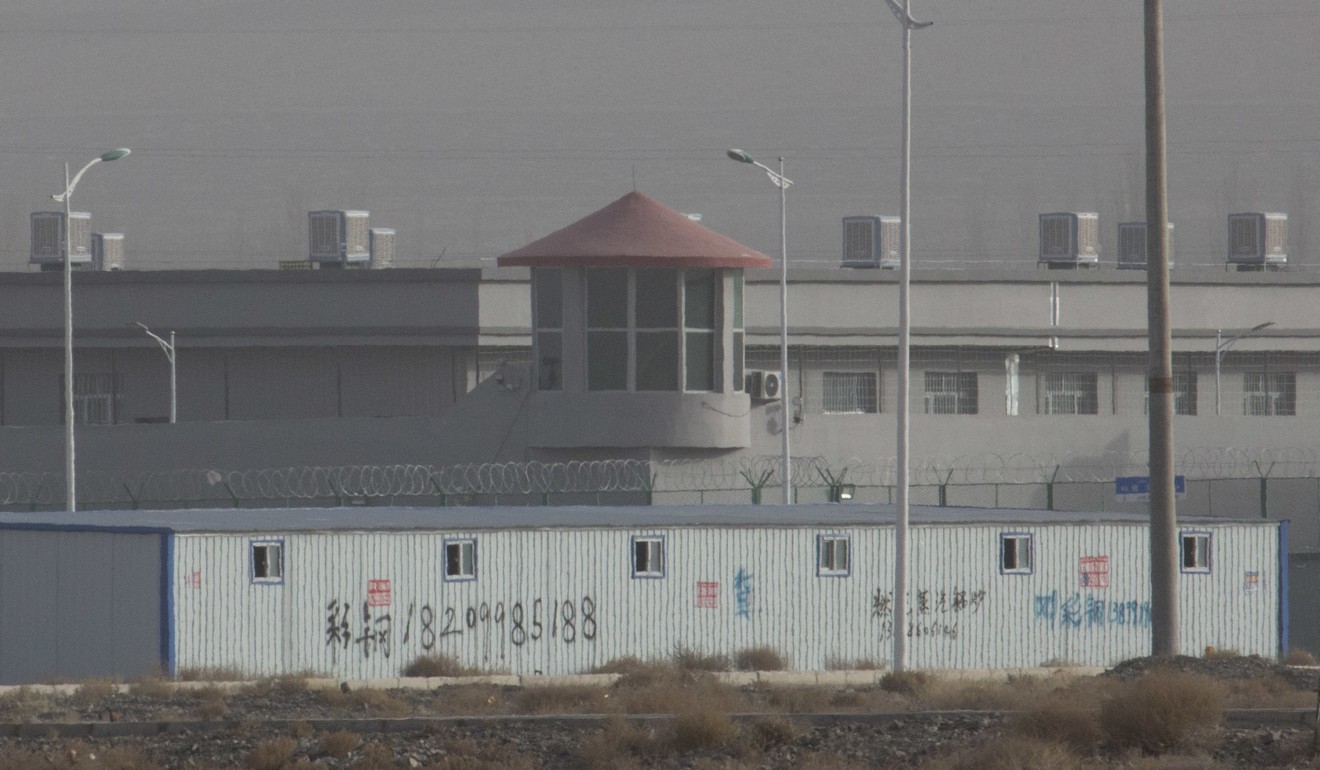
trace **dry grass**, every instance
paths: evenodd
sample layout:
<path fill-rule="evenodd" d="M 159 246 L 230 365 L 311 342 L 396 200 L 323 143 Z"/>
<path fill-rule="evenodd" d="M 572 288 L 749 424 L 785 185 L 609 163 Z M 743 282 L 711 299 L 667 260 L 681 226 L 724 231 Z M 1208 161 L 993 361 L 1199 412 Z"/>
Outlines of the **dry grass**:
<path fill-rule="evenodd" d="M 731 670 L 731 662 L 727 656 L 716 654 L 708 655 L 700 651 L 680 645 L 675 650 L 671 657 L 673 664 L 681 670 L 691 672 L 722 672 Z"/>
<path fill-rule="evenodd" d="M 130 691 L 133 695 L 147 698 L 163 700 L 173 698 L 176 693 L 176 688 L 170 680 L 159 677 L 145 677 L 131 682 Z"/>
<path fill-rule="evenodd" d="M 658 664 L 646 662 L 635 656 L 627 656 L 613 659 L 599 666 L 592 668 L 588 673 L 599 674 L 616 674 L 625 675 L 647 670 L 654 668 Z"/>
<path fill-rule="evenodd" d="M 907 670 L 886 673 L 881 679 L 880 686 L 884 691 L 916 698 L 925 695 L 929 690 L 934 680 L 929 673 L 918 671 Z"/>
<path fill-rule="evenodd" d="M 110 680 L 94 679 L 83 682 L 76 690 L 73 697 L 76 702 L 88 705 L 93 705 L 101 702 L 115 695 L 117 691 L 116 684 Z"/>
<path fill-rule="evenodd" d="M 535 714 L 568 713 L 602 713 L 608 701 L 608 692 L 601 687 L 581 686 L 556 686 L 552 687 L 525 687 L 515 693 L 511 703 L 516 713 Z"/>
<path fill-rule="evenodd" d="M 1092 754 L 1104 736 L 1099 723 L 1098 705 L 1091 699 L 1077 697 L 1076 693 L 1061 692 L 1049 695 L 1018 713 L 1012 723 L 1013 732 L 1019 736 L 1062 745 L 1083 756 Z"/>
<path fill-rule="evenodd" d="M 1142 678 L 1122 684 L 1101 706 L 1100 721 L 1107 738 L 1116 747 L 1137 749 L 1149 753 L 1160 753 L 1178 749 L 1198 749 L 1208 745 L 1221 721 L 1226 700 L 1224 687 L 1218 682 L 1204 677 L 1174 671 L 1156 671 Z"/>
<path fill-rule="evenodd" d="M 341 759 L 345 758 L 364 743 L 362 737 L 357 733 L 345 730 L 341 730 L 323 734 L 318 741 L 317 751 L 319 755 Z"/>
<path fill-rule="evenodd" d="M 715 749 L 729 744 L 737 735 L 738 731 L 727 711 L 709 706 L 701 702 L 697 702 L 677 713 L 671 723 L 663 746 L 673 752 L 682 752 Z"/>
<path fill-rule="evenodd" d="M 1285 678 L 1278 676 L 1270 676 L 1247 679 L 1229 680 L 1222 683 L 1226 692 L 1226 708 L 1301 708 L 1314 707 L 1316 703 L 1316 692 L 1299 690 Z"/>
<path fill-rule="evenodd" d="M 1081 770 L 1086 766 L 1081 759 L 1071 753 L 1063 745 L 1030 737 L 1013 735 L 1001 738 L 976 748 L 937 758 L 920 765 L 920 770 Z"/>
<path fill-rule="evenodd" d="M 442 654 L 434 654 L 420 656 L 407 665 L 402 672 L 402 676 L 411 677 L 450 677 L 471 676 L 483 673 L 481 670 L 464 666 L 453 656 Z"/>
<path fill-rule="evenodd" d="M 1231 766 L 1219 762 L 1209 757 L 1196 755 L 1168 754 L 1154 757 L 1138 757 L 1122 766 L 1131 770 L 1231 770 Z"/>
<path fill-rule="evenodd" d="M 1311 652 L 1303 648 L 1297 647 L 1291 647 L 1287 654 L 1283 656 L 1282 662 L 1286 665 L 1295 666 L 1314 666 L 1318 665 L 1316 659 Z"/>
<path fill-rule="evenodd" d="M 250 770 L 282 770 L 292 759 L 298 743 L 292 738 L 282 737 L 269 741 L 265 741 L 255 746 L 245 758 L 244 766 Z"/>
<path fill-rule="evenodd" d="M 887 667 L 887 661 L 878 661 L 870 659 L 849 659 L 831 656 L 825 660 L 825 669 L 835 671 L 871 671 Z"/>
<path fill-rule="evenodd" d="M 412 707 L 406 702 L 397 698 L 385 690 L 366 689 L 354 690 L 346 693 L 334 688 L 327 688 L 320 691 L 325 703 L 332 708 L 347 711 L 352 713 L 391 718 L 406 716 L 412 714 Z"/>
<path fill-rule="evenodd" d="M 229 712 L 229 708 L 227 703 L 223 697 L 210 697 L 201 699 L 196 709 L 198 717 L 204 720 L 214 721 L 224 718 Z"/>
<path fill-rule="evenodd" d="M 251 678 L 244 672 L 234 667 L 197 667 L 180 669 L 176 677 L 179 681 L 222 682 L 235 682 L 246 681 Z"/>
<path fill-rule="evenodd" d="M 736 654 L 734 662 L 738 671 L 781 671 L 788 668 L 787 663 L 779 652 L 770 646 L 758 646 L 741 650 Z"/>
<path fill-rule="evenodd" d="M 1229 659 L 1242 657 L 1240 652 L 1234 649 L 1228 648 L 1219 648 L 1212 646 L 1207 646 L 1204 651 L 1204 658 L 1208 660 L 1225 659 Z"/>
<path fill-rule="evenodd" d="M 427 713 L 433 716 L 458 716 L 492 714 L 502 710 L 505 702 L 501 689 L 490 685 L 466 685 L 462 686 L 447 687 L 436 690 L 436 697 L 429 701 Z"/>
<path fill-rule="evenodd" d="M 701 703 L 710 707 L 730 711 L 745 702 L 737 689 L 720 683 L 709 673 L 694 672 L 674 667 L 655 667 L 621 676 L 611 691 L 612 709 L 631 714 L 674 714 L 686 709 L 693 703 Z"/>
<path fill-rule="evenodd" d="M 792 742 L 805 732 L 801 726 L 790 720 L 779 716 L 764 716 L 757 718 L 748 724 L 744 733 L 745 742 L 755 748 L 763 751 L 773 749 Z"/>
<path fill-rule="evenodd" d="M 600 730 L 583 740 L 578 751 L 579 765 L 585 770 L 609 770 L 640 767 L 639 757 L 649 752 L 653 740 L 651 728 L 632 720 L 615 716 L 605 719 Z"/>

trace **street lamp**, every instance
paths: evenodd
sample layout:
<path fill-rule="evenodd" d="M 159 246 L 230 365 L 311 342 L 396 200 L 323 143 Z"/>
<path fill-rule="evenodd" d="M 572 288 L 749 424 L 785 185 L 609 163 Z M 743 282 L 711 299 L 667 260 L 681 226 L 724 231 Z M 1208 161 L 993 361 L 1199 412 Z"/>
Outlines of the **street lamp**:
<path fill-rule="evenodd" d="M 781 385 L 783 389 L 783 408 L 781 454 L 782 476 L 782 503 L 786 505 L 792 502 L 791 462 L 790 457 L 790 428 L 788 396 L 788 333 L 787 310 L 787 252 L 786 229 L 786 190 L 794 183 L 783 175 L 784 158 L 780 156 L 778 172 L 752 158 L 748 153 L 736 148 L 727 151 L 727 156 L 735 161 L 753 165 L 765 171 L 770 180 L 780 190 L 781 259 L 780 270 L 780 323 Z"/>
<path fill-rule="evenodd" d="M 1221 398 L 1220 379 L 1222 359 L 1228 348 L 1241 339 L 1254 334 L 1275 324 L 1271 321 L 1259 324 L 1226 340 L 1222 340 L 1222 330 L 1216 329 L 1215 364 L 1215 411 L 1217 417 L 1221 414 Z"/>
<path fill-rule="evenodd" d="M 72 333 L 72 277 L 70 230 L 71 208 L 71 197 L 78 183 L 87 170 L 98 163 L 118 160 L 130 154 L 129 148 L 118 148 L 104 153 L 86 164 L 70 180 L 68 163 L 64 163 L 65 183 L 64 192 L 51 196 L 53 200 L 64 203 L 63 241 L 64 261 L 64 279 L 63 290 L 64 300 L 65 408 L 66 492 L 69 512 L 76 511 L 75 479 L 74 404 Z"/>
<path fill-rule="evenodd" d="M 893 670 L 902 671 L 905 667 L 905 635 L 902 631 L 906 618 L 906 597 L 908 581 L 909 531 L 909 458 L 910 378 L 910 321 L 909 306 L 911 261 L 910 244 L 910 202 L 911 122 L 910 118 L 911 86 L 911 30 L 930 26 L 933 22 L 918 22 L 909 13 L 909 0 L 885 0 L 901 25 L 903 34 L 901 186 L 901 208 L 899 298 L 898 381 L 896 428 L 897 459 L 895 536 L 893 626 Z"/>
<path fill-rule="evenodd" d="M 150 337 L 155 341 L 165 354 L 170 364 L 170 410 L 169 423 L 174 424 L 177 420 L 177 384 L 175 346 L 175 334 L 172 329 L 169 333 L 169 341 L 167 342 L 159 336 L 154 333 L 144 324 L 140 322 L 135 323 Z"/>

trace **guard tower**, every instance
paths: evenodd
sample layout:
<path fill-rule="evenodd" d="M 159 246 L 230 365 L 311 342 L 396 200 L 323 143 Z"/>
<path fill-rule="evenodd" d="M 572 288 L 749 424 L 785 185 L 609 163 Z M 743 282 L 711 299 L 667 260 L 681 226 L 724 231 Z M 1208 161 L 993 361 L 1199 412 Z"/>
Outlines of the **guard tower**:
<path fill-rule="evenodd" d="M 532 271 L 533 366 L 529 413 L 528 446 L 550 449 L 735 449 L 749 446 L 750 399 L 745 387 L 744 354 L 743 269 L 773 266 L 772 260 L 635 191 L 588 216 L 498 259 L 499 266 L 528 266 Z"/>

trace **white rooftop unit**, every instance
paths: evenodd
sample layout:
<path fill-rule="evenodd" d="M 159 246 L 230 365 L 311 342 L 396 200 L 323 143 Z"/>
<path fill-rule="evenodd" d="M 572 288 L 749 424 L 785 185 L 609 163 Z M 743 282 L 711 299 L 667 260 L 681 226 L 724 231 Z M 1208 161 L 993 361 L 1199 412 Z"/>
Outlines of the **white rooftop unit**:
<path fill-rule="evenodd" d="M 1122 269 L 1147 269 L 1148 244 L 1147 235 L 1148 230 L 1146 222 L 1126 222 L 1118 224 L 1118 254 L 1117 268 Z M 1168 248 L 1167 261 L 1169 265 L 1173 266 L 1173 246 L 1174 224 L 1168 223 Z"/>
<path fill-rule="evenodd" d="M 340 267 L 358 263 L 366 264 L 370 258 L 370 250 L 368 226 L 369 212 L 358 210 L 324 210 L 309 212 L 309 260 L 325 265 L 332 263 Z"/>
<path fill-rule="evenodd" d="M 396 230 L 389 228 L 371 228 L 369 232 L 370 258 L 370 268 L 375 269 L 382 269 L 392 267 L 395 254 L 395 240 Z"/>
<path fill-rule="evenodd" d="M 63 265 L 64 211 L 43 211 L 31 213 L 31 244 L 30 263 L 41 265 Z M 75 266 L 89 266 L 92 261 L 90 221 L 91 216 L 88 212 L 71 212 L 70 262 Z"/>
<path fill-rule="evenodd" d="M 1091 212 L 1055 212 L 1039 214 L 1040 246 L 1038 264 L 1045 263 L 1051 268 L 1070 268 L 1091 266 L 1097 263 L 1099 258 L 1098 224 L 1099 214 Z"/>
<path fill-rule="evenodd" d="M 842 219 L 843 239 L 842 266 L 853 268 L 875 268 L 896 269 L 901 265 L 900 238 L 901 218 L 892 216 L 847 216 Z"/>
<path fill-rule="evenodd" d="M 124 268 L 124 233 L 92 233 L 92 239 L 93 269 L 99 271 L 116 271 Z"/>
<path fill-rule="evenodd" d="M 1229 238 L 1228 263 L 1238 265 L 1240 269 L 1258 269 L 1266 267 L 1276 268 L 1287 263 L 1287 213 L 1275 213 L 1249 212 L 1228 214 L 1228 234 Z"/>

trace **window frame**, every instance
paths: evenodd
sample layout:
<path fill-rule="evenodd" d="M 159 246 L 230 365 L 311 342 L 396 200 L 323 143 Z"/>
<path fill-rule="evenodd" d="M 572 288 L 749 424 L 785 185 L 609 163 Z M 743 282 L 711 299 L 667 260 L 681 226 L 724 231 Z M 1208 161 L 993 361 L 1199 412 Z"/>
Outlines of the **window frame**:
<path fill-rule="evenodd" d="M 533 375 L 537 390 L 552 391 L 563 391 L 564 370 L 563 365 L 563 304 L 565 272 L 562 268 L 532 268 L 533 304 Z M 554 302 L 546 302 L 542 294 L 548 285 L 546 281 L 551 275 L 555 279 L 558 304 L 558 320 L 543 318 L 543 309 L 552 306 Z M 552 340 L 558 349 L 557 356 L 545 357 L 550 351 L 546 349 Z"/>
<path fill-rule="evenodd" d="M 826 370 L 821 372 L 821 414 L 835 415 L 880 414 L 880 377 L 878 372 L 873 370 Z M 861 398 L 857 399 L 860 403 L 860 409 L 841 409 L 833 396 L 844 391 L 836 386 L 831 388 L 830 381 L 839 378 L 855 378 L 855 382 L 849 384 L 854 396 L 857 395 L 856 383 L 863 383 Z"/>
<path fill-rule="evenodd" d="M 287 550 L 284 538 L 253 538 L 248 541 L 249 568 L 248 573 L 250 581 L 253 585 L 283 585 L 287 575 Z M 264 575 L 257 575 L 257 553 L 259 549 L 264 550 L 267 554 L 264 559 L 268 573 Z M 278 575 L 269 574 L 271 562 L 269 554 L 272 549 L 278 554 Z"/>
<path fill-rule="evenodd" d="M 1014 531 L 999 533 L 998 563 L 1000 575 L 1034 575 L 1035 553 L 1034 534 L 1029 532 Z M 1010 542 L 1014 543 L 1014 566 L 1010 567 L 1007 558 L 1009 551 L 1007 546 Z M 1016 544 L 1026 542 L 1026 565 L 1022 566 L 1021 559 L 1022 550 Z"/>
<path fill-rule="evenodd" d="M 924 405 L 926 414 L 947 415 L 979 415 L 979 381 L 978 372 L 957 370 L 926 370 L 924 374 Z M 953 405 L 952 410 L 938 408 L 942 401 L 951 397 Z M 933 380 L 938 384 L 939 389 L 932 389 Z M 953 386 L 951 390 L 946 388 L 951 382 Z M 970 389 L 966 386 L 970 381 Z"/>
<path fill-rule="evenodd" d="M 1207 530 L 1184 530 L 1179 532 L 1179 561 L 1180 573 L 1187 574 L 1211 574 L 1213 567 L 1213 533 Z M 1193 543 L 1204 542 L 1204 564 L 1196 563 L 1189 565 L 1187 559 L 1189 554 L 1188 547 L 1189 542 Z M 1198 556 L 1203 549 L 1194 547 L 1191 553 Z"/>
<path fill-rule="evenodd" d="M 847 533 L 831 533 L 819 533 L 816 538 L 816 573 L 818 577 L 850 577 L 852 558 L 851 535 Z M 838 544 L 843 543 L 843 560 L 844 564 L 840 567 L 838 563 L 839 557 Z M 827 552 L 830 557 L 827 564 Z"/>
<path fill-rule="evenodd" d="M 1243 373 L 1243 416 L 1296 416 L 1297 395 L 1296 371 L 1255 371 Z M 1254 398 L 1264 406 L 1264 411 L 1253 410 L 1251 406 Z M 1258 379 L 1260 388 L 1249 388 L 1254 378 Z M 1284 411 L 1279 410 L 1281 405 L 1285 407 Z"/>
<path fill-rule="evenodd" d="M 1172 374 L 1174 416 L 1196 416 L 1198 412 L 1198 400 L 1199 388 L 1197 371 L 1192 370 L 1176 370 Z M 1149 379 L 1143 377 L 1144 387 L 1144 414 L 1149 414 Z"/>
<path fill-rule="evenodd" d="M 478 575 L 478 553 L 476 537 L 452 537 L 444 539 L 444 582 L 476 582 Z M 459 548 L 458 572 L 450 573 L 450 547 L 455 547 Z M 470 554 L 470 572 L 463 572 L 463 552 L 465 545 Z"/>
<path fill-rule="evenodd" d="M 1099 376 L 1096 371 L 1050 371 L 1042 372 L 1040 382 L 1041 414 L 1063 416 L 1083 416 L 1099 414 Z M 1072 408 L 1068 410 L 1057 409 L 1060 402 L 1072 403 Z M 1058 378 L 1057 387 L 1051 388 L 1052 378 Z M 1089 406 L 1089 410 L 1082 409 Z"/>
<path fill-rule="evenodd" d="M 632 579 L 664 579 L 667 575 L 667 557 L 666 536 L 662 534 L 653 535 L 630 535 L 629 561 L 630 571 Z M 658 552 L 659 569 L 651 569 L 643 570 L 639 569 L 638 554 L 638 545 L 643 543 L 648 544 L 648 562 L 647 567 L 652 567 Z"/>

